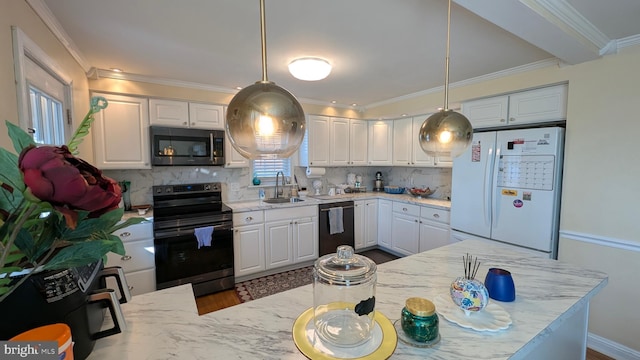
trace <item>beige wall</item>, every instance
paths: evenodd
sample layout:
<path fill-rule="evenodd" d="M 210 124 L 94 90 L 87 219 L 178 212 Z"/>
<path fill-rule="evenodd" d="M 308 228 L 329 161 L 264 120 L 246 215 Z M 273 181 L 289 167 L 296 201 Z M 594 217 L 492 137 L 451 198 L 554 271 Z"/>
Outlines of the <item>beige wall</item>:
<path fill-rule="evenodd" d="M 73 111 L 74 128 L 83 118 L 89 108 L 88 83 L 85 72 L 54 36 L 25 1 L 20 0 L 2 1 L 2 11 L 0 11 L 0 51 L 2 58 L 0 65 L 0 119 L 2 123 L 0 127 L 0 146 L 9 147 L 10 143 L 4 123 L 5 119 L 18 124 L 18 114 L 16 90 L 14 79 L 14 70 L 11 26 L 17 26 L 47 54 L 49 55 L 66 76 L 72 79 Z M 90 161 L 94 159 L 89 135 L 79 147 L 81 157 Z"/>
<path fill-rule="evenodd" d="M 640 320 L 634 300 L 640 298 L 640 287 L 633 285 L 640 261 L 640 216 L 636 206 L 640 200 L 640 189 L 637 185 L 640 174 L 637 145 L 640 132 L 640 121 L 637 108 L 640 97 L 640 47 L 636 46 L 617 54 L 576 66 L 551 67 L 450 90 L 450 104 L 456 104 L 466 99 L 481 97 L 561 82 L 569 81 L 569 94 L 561 225 L 562 231 L 582 233 L 597 240 L 598 244 L 590 244 L 581 239 L 560 238 L 560 259 L 607 272 L 610 277 L 610 285 L 593 301 L 590 329 L 593 333 L 640 352 Z M 12 52 L 11 25 L 17 25 L 59 64 L 74 81 L 74 116 L 76 121 L 80 121 L 88 109 L 88 89 L 227 104 L 232 95 L 143 83 L 104 79 L 87 81 L 82 70 L 47 29 L 24 1 L 4 1 L 0 15 L 0 52 L 5 55 L 0 63 L 0 120 L 7 119 L 17 123 L 17 110 L 12 61 L 9 56 Z M 362 114 L 350 110 L 303 104 L 306 113 L 359 118 L 399 117 L 402 113 L 421 114 L 432 112 L 442 104 L 442 93 L 437 93 L 371 109 Z M 82 156 L 90 160 L 91 143 L 88 137 L 81 149 Z M 6 129 L 0 126 L 0 146 L 8 146 Z M 610 244 L 612 239 L 632 244 L 625 249 Z"/>
<path fill-rule="evenodd" d="M 637 310 L 637 300 L 640 296 L 640 288 L 632 283 L 640 268 L 640 212 L 638 208 L 640 201 L 640 162 L 639 158 L 640 114 L 637 107 L 640 97 L 640 45 L 623 50 L 618 54 L 575 66 L 550 67 L 450 90 L 450 103 L 495 94 L 499 94 L 561 82 L 569 82 L 568 108 L 560 231 L 582 234 L 578 240 L 560 236 L 559 259 L 606 272 L 609 276 L 609 285 L 594 301 L 591 308 L 590 332 L 640 352 L 640 314 Z M 416 114 L 432 111 L 443 103 L 442 92 L 368 110 L 364 115 L 369 118 L 396 117 L 403 113 Z"/>

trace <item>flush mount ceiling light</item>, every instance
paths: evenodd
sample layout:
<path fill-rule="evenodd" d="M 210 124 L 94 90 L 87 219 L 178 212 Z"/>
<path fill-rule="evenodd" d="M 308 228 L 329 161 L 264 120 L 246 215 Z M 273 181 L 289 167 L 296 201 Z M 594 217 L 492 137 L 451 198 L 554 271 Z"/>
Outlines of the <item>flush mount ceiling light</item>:
<path fill-rule="evenodd" d="M 297 100 L 291 93 L 268 80 L 267 73 L 266 34 L 264 0 L 260 0 L 260 9 L 262 64 L 262 80 L 239 91 L 233 98 L 228 106 L 226 120 L 226 130 L 232 145 L 243 157 L 250 159 L 265 159 L 286 158 L 292 155 L 299 147 L 303 140 L 306 126 L 304 111 Z"/>
<path fill-rule="evenodd" d="M 469 121 L 464 115 L 448 109 L 449 64 L 450 21 L 451 15 L 451 0 L 449 0 L 448 5 L 447 35 L 446 46 L 445 73 L 444 98 L 444 108 L 438 112 L 428 117 L 422 125 L 419 132 L 419 142 L 421 147 L 428 155 L 436 157 L 456 157 L 462 154 L 470 144 L 472 139 L 472 127 Z"/>
<path fill-rule="evenodd" d="M 325 79 L 330 73 L 332 68 L 328 61 L 317 57 L 304 57 L 293 60 L 288 66 L 290 72 L 295 78 L 306 81 L 315 81 Z"/>

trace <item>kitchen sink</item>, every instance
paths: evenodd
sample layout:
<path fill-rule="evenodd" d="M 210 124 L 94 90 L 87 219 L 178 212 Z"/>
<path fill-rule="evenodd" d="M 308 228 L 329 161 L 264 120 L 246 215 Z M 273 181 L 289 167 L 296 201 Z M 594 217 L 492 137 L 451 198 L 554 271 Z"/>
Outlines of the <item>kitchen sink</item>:
<path fill-rule="evenodd" d="M 263 200 L 266 203 L 284 203 L 297 202 L 301 202 L 305 200 L 298 198 L 286 198 L 282 197 L 284 198 L 271 198 Z"/>

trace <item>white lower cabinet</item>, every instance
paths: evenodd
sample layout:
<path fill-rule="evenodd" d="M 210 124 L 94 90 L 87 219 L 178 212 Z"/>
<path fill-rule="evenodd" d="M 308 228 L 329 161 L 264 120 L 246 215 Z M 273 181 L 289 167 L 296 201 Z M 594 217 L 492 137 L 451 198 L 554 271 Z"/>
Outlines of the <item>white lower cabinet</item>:
<path fill-rule="evenodd" d="M 319 251 L 318 246 L 318 229 L 317 206 L 307 206 L 303 207 L 288 208 L 269 210 L 265 211 L 265 241 L 266 269 L 271 269 L 309 260 L 315 260 L 318 256 Z"/>
<path fill-rule="evenodd" d="M 377 245 L 378 243 L 378 230 L 377 226 L 378 222 L 378 199 L 373 199 L 371 200 L 358 200 L 354 201 L 354 241 L 356 250 Z"/>
<path fill-rule="evenodd" d="M 409 255 L 450 244 L 449 210 L 442 209 L 401 202 L 393 200 L 392 211 L 391 215 L 385 215 L 379 214 L 380 218 L 381 226 L 383 221 L 391 222 L 391 234 L 390 249 L 400 254 Z"/>
<path fill-rule="evenodd" d="M 379 199 L 378 202 L 378 211 L 377 242 L 379 246 L 384 248 L 391 249 L 392 247 L 391 242 L 393 234 L 392 233 L 392 213 L 393 203 L 391 200 Z"/>
<path fill-rule="evenodd" d="M 421 209 L 420 222 L 420 231 L 419 252 L 422 252 L 446 245 L 451 244 L 449 218 L 450 211 L 441 209 L 437 209 L 423 206 Z"/>
<path fill-rule="evenodd" d="M 265 260 L 264 211 L 252 211 L 241 213 L 233 213 L 234 239 L 234 276 L 239 277 L 263 271 L 266 269 Z"/>
<path fill-rule="evenodd" d="M 392 226 L 392 232 L 391 249 L 401 254 L 408 255 L 419 253 L 419 234 L 420 226 L 419 222 L 420 206 L 416 205 L 393 201 Z"/>
<path fill-rule="evenodd" d="M 298 207 L 245 212 L 233 214 L 234 234 L 234 265 L 235 277 L 241 277 L 301 262 L 310 261 L 318 259 L 318 229 L 317 206 L 304 206 Z"/>
<path fill-rule="evenodd" d="M 107 254 L 107 258 L 106 267 L 114 266 L 118 266 L 122 267 L 130 291 L 132 295 L 142 294 L 156 290 L 153 227 L 151 221 L 129 226 L 113 233 L 122 240 L 126 252 L 124 256 L 119 255 L 111 252 Z M 113 289 L 119 292 L 115 280 L 111 278 L 107 278 L 107 287 Z"/>

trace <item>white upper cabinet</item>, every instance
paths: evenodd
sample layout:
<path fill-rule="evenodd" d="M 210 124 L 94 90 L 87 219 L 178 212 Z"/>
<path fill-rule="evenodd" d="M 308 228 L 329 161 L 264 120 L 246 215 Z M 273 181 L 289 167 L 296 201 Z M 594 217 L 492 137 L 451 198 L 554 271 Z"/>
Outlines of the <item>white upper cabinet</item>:
<path fill-rule="evenodd" d="M 223 106 L 213 104 L 193 103 L 189 103 L 189 115 L 190 127 L 195 128 L 210 129 L 223 130 L 225 129 Z"/>
<path fill-rule="evenodd" d="M 393 130 L 393 166 L 448 167 L 452 167 L 452 162 L 450 158 L 438 157 L 435 158 L 426 154 L 420 145 L 419 140 L 419 132 L 423 122 L 427 119 L 427 115 L 410 118 L 394 119 Z"/>
<path fill-rule="evenodd" d="M 323 116 L 310 115 L 307 120 L 308 126 L 308 166 L 318 167 L 327 166 L 330 164 L 330 154 L 329 150 L 330 146 L 330 132 L 331 118 Z"/>
<path fill-rule="evenodd" d="M 565 84 L 525 91 L 512 94 L 468 101 L 462 103 L 462 112 L 470 121 L 474 128 L 485 128 L 517 125 L 566 120 L 566 114 L 568 86 Z"/>
<path fill-rule="evenodd" d="M 367 121 L 354 119 L 329 117 L 324 116 L 310 115 L 308 119 L 308 160 L 302 159 L 300 164 L 310 166 L 342 166 L 367 165 Z"/>
<path fill-rule="evenodd" d="M 149 99 L 150 117 L 150 124 L 153 125 L 173 127 L 186 127 L 195 128 L 224 130 L 224 107 L 220 105 L 196 103 L 181 101 L 161 99 Z"/>
<path fill-rule="evenodd" d="M 350 165 L 359 166 L 363 166 L 367 164 L 367 154 L 368 134 L 367 121 L 365 120 L 350 119 L 349 136 L 349 147 Z"/>
<path fill-rule="evenodd" d="M 95 166 L 101 169 L 150 169 L 149 118 L 147 99 L 120 95 L 94 93 L 93 96 L 101 96 L 107 99 L 108 106 L 95 115 L 95 121 L 92 128 L 95 162 Z"/>
<path fill-rule="evenodd" d="M 377 121 L 368 121 L 368 165 L 393 165 L 393 120 L 379 120 Z"/>

